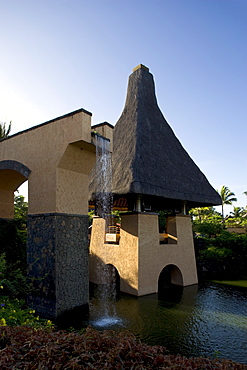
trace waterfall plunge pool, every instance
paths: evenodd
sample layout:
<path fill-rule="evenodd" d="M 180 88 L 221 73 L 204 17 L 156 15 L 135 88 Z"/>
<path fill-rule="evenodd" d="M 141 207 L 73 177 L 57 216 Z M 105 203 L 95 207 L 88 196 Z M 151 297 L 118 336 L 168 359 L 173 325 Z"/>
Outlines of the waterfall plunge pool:
<path fill-rule="evenodd" d="M 90 311 L 89 320 L 83 326 L 91 326 L 99 330 L 129 330 L 138 338 L 147 344 L 165 346 L 173 354 L 180 354 L 189 357 L 201 356 L 206 357 L 212 357 L 216 356 L 247 364 L 247 289 L 225 286 L 211 282 L 204 282 L 197 285 L 182 288 L 180 287 L 169 289 L 161 298 L 157 293 L 141 297 L 136 297 L 121 293 L 116 300 L 106 299 L 97 299 L 93 292 L 90 299 Z"/>

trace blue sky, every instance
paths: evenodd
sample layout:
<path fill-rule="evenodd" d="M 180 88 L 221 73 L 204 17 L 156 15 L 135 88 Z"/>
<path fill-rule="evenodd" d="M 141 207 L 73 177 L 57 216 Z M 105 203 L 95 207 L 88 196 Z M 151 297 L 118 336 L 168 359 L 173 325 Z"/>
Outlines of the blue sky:
<path fill-rule="evenodd" d="M 246 149 L 247 127 L 247 0 L 57 0 L 0 0 L 1 29 L 0 38 L 0 121 L 12 121 L 12 134 L 80 108 L 93 112 L 92 124 L 107 121 L 114 125 L 121 114 L 125 100 L 128 77 L 134 67 L 141 63 L 148 66 L 155 79 L 158 103 L 165 117 L 184 147 L 208 179 L 214 188 L 220 189 L 222 185 L 228 186 L 236 195 L 238 199 L 234 206 L 246 206 L 247 198 L 242 192 L 247 190 L 247 168 Z"/>

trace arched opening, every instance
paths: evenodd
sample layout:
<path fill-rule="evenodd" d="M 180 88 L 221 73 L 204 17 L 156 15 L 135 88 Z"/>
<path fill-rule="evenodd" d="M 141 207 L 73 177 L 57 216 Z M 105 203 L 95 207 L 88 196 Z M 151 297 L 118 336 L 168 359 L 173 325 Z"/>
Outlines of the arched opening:
<path fill-rule="evenodd" d="M 18 297 L 24 298 L 27 287 L 25 279 L 27 270 L 27 249 L 26 245 L 27 239 L 27 202 L 24 201 L 24 197 L 15 192 L 22 184 L 26 182 L 30 171 L 28 168 L 19 162 L 10 160 L 0 161 L 0 257 L 5 267 L 2 275 L 5 294 Z M 11 281 L 11 284 L 6 282 Z"/>
<path fill-rule="evenodd" d="M 31 171 L 24 165 L 19 162 L 10 160 L 0 161 L 0 218 L 9 219 L 14 219 L 14 193 L 19 187 L 21 185 L 27 180 L 29 175 Z"/>
<path fill-rule="evenodd" d="M 100 281 L 99 285 L 91 283 L 90 285 L 91 295 L 98 298 L 102 300 L 115 299 L 119 296 L 120 292 L 120 276 L 117 269 L 111 264 L 106 264 L 101 268 L 99 272 L 100 276 Z"/>
<path fill-rule="evenodd" d="M 104 277 L 104 283 L 106 291 L 106 298 L 115 298 L 119 295 L 120 289 L 120 277 L 118 272 L 116 268 L 111 264 L 105 264 L 102 273 Z"/>
<path fill-rule="evenodd" d="M 159 276 L 158 283 L 158 294 L 160 299 L 162 299 L 169 296 L 178 295 L 180 296 L 183 289 L 183 279 L 182 274 L 180 270 L 177 266 L 176 266 L 172 264 L 165 266 L 162 270 Z"/>

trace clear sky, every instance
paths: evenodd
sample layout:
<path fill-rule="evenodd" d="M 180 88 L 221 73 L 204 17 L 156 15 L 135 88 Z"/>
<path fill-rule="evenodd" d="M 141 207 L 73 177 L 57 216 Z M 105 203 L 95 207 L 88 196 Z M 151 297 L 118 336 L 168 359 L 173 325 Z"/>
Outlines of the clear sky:
<path fill-rule="evenodd" d="M 247 0 L 0 0 L 0 17 L 1 21 L 0 44 L 0 121 L 12 121 L 12 134 L 81 108 L 91 111 L 93 124 L 107 121 L 114 125 L 121 114 L 125 100 L 128 77 L 134 67 L 141 63 L 147 66 L 154 76 L 159 107 L 184 147 L 214 187 L 219 190 L 223 184 L 227 186 L 236 194 L 238 201 L 233 206 L 246 206 L 247 198 L 242 192 L 247 191 L 247 160 L 246 156 L 247 120 Z"/>

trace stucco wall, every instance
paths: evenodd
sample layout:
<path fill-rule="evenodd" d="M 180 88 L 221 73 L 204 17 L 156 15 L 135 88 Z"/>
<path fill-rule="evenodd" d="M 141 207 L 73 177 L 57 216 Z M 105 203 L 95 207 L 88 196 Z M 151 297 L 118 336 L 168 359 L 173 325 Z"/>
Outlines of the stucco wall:
<path fill-rule="evenodd" d="M 95 161 L 95 149 L 91 142 L 91 114 L 81 109 L 61 117 L 12 136 L 7 139 L 0 142 L 0 160 L 12 160 L 20 162 L 29 168 L 31 172 L 28 178 L 29 204 L 29 214 L 57 212 L 62 212 L 74 214 L 87 214 L 88 204 L 87 194 L 88 182 L 87 177 Z M 9 185 L 8 189 L 11 193 L 16 190 L 14 185 Z M 3 178 L 3 174 L 0 170 L 0 178 Z"/>
<path fill-rule="evenodd" d="M 122 219 L 121 235 L 120 240 L 120 244 L 106 244 L 104 239 L 105 229 L 105 221 L 101 218 L 93 218 L 93 224 L 90 244 L 89 265 L 90 266 L 89 273 L 89 278 L 91 282 L 98 284 L 104 284 L 104 277 L 101 272 L 104 264 L 111 264 L 115 266 L 121 278 L 120 281 L 120 290 L 130 294 L 137 295 L 138 291 L 138 219 L 135 214 L 130 216 L 130 217 Z"/>
<path fill-rule="evenodd" d="M 190 216 L 179 215 L 175 217 L 168 218 L 168 230 L 175 230 L 178 239 L 176 244 L 159 244 L 158 214 L 142 213 L 134 214 L 123 214 L 120 235 L 120 241 L 118 245 L 104 243 L 105 221 L 99 218 L 94 219 L 90 247 L 90 282 L 101 283 L 96 279 L 97 272 L 100 277 L 100 270 L 104 264 L 111 264 L 115 266 L 120 276 L 120 290 L 127 293 L 139 296 L 154 293 L 158 291 L 158 280 L 162 269 L 168 265 L 175 265 L 182 274 L 172 274 L 172 283 L 185 286 L 196 284 L 198 282 L 197 275 L 191 221 Z M 172 225 L 171 229 L 169 226 L 170 221 Z"/>

